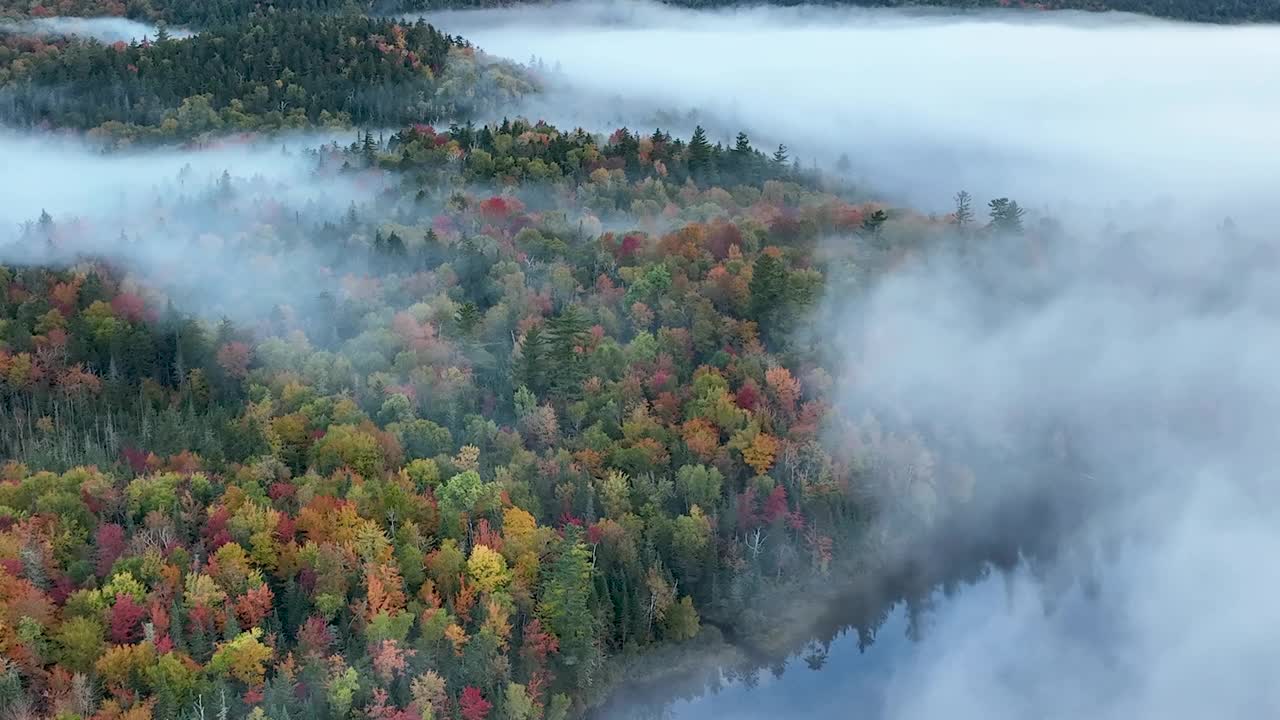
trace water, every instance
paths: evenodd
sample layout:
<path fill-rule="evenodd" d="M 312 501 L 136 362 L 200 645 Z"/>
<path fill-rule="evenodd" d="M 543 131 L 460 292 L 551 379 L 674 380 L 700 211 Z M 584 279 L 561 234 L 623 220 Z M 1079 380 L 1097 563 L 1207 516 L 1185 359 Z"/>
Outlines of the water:
<path fill-rule="evenodd" d="M 1123 678 L 1122 664 L 1108 649 L 1117 637 L 1106 602 L 1088 594 L 1080 584 L 1050 598 L 1024 568 L 1009 576 L 993 575 L 950 596 L 935 592 L 930 609 L 912 619 L 906 607 L 899 603 L 875 632 L 873 643 L 861 648 L 857 632 L 848 632 L 826 647 L 814 642 L 803 653 L 787 660 L 781 673 L 760 671 L 753 682 L 730 681 L 720 690 L 694 699 L 676 700 L 669 709 L 673 720 L 802 718 L 858 717 L 864 720 L 896 720 L 933 717 L 937 708 L 967 701 L 986 684 L 986 693 L 1023 693 L 1049 679 L 1066 687 L 1108 688 L 1114 693 Z M 1051 665 L 1066 668 L 1079 648 L 1089 648 L 1088 661 L 1048 675 Z"/>

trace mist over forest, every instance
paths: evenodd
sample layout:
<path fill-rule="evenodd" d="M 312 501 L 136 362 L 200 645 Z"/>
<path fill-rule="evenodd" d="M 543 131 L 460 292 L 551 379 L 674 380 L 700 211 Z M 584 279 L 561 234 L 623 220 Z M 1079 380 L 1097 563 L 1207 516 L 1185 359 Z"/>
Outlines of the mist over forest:
<path fill-rule="evenodd" d="M 1271 488 L 1280 405 L 1271 360 L 1280 348 L 1280 250 L 1268 201 L 1280 181 L 1280 105 L 1268 83 L 1280 68 L 1280 33 L 1265 7 L 1142 6 L 1133 2 L 1006 7 L 964 2 L 894 8 L 599 1 L 481 7 L 469 2 L 69 0 L 55 4 L 0 2 L 0 594 L 0 713 L 13 718 L 103 719 L 564 720 L 575 718 L 988 718 L 1267 717 L 1280 709 L 1271 674 L 1279 648 L 1280 496 Z"/>

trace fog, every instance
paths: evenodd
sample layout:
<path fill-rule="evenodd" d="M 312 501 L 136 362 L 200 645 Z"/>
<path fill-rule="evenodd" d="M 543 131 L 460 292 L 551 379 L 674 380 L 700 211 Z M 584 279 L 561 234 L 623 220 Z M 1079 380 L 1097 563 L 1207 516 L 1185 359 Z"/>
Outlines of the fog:
<path fill-rule="evenodd" d="M 0 155 L 24 172 L 0 173 L 0 263 L 67 266 L 88 258 L 107 260 L 131 275 L 142 288 L 162 293 L 182 311 L 210 319 L 261 320 L 279 304 L 301 310 L 321 292 L 334 289 L 341 274 L 361 269 L 339 267 L 304 244 L 281 242 L 280 236 L 307 232 L 321 222 L 340 220 L 352 205 L 366 202 L 390 179 L 337 174 L 309 150 L 339 141 L 333 134 L 295 134 L 266 139 L 226 138 L 202 148 L 107 151 L 90 140 L 74 137 L 0 132 Z M 49 240 L 33 229 L 43 211 L 51 217 L 55 230 Z M 230 184 L 223 188 L 223 172 Z"/>
<path fill-rule="evenodd" d="M 856 408 L 878 408 L 906 428 L 944 428 L 953 434 L 948 445 L 978 469 L 978 495 L 988 502 L 1044 492 L 1086 509 L 1085 519 L 1060 541 L 1072 563 L 1057 569 L 1097 579 L 1100 597 L 1069 620 L 1036 612 L 994 613 L 972 622 L 954 622 L 963 605 L 940 613 L 935 631 L 912 660 L 895 668 L 882 716 L 896 720 L 937 717 L 1000 718 L 1264 717 L 1280 711 L 1280 692 L 1268 679 L 1280 662 L 1280 612 L 1274 602 L 1280 571 L 1271 559 L 1280 549 L 1280 494 L 1273 481 L 1279 455 L 1272 433 L 1280 419 L 1280 396 L 1271 359 L 1280 348 L 1280 273 L 1274 224 L 1248 229 L 1197 227 L 1130 218 L 1150 225 L 1133 234 L 1098 228 L 1052 243 L 1035 262 L 1017 262 L 1020 246 L 988 238 L 967 258 L 940 252 L 884 278 L 863 298 L 835 291 L 828 299 L 831 317 L 858 318 L 835 323 L 836 351 L 847 358 L 843 401 Z M 1048 477 L 1018 459 L 1043 449 L 1046 431 L 1060 432 L 1079 475 Z M 1063 590 L 1044 587 L 1044 602 L 1052 607 Z"/>
<path fill-rule="evenodd" d="M 1280 603 L 1280 498 L 1274 484 L 1280 404 L 1273 360 L 1280 349 L 1280 271 L 1270 204 L 1280 180 L 1280 95 L 1271 87 L 1280 70 L 1280 27 L 1200 27 L 1115 15 L 899 12 L 798 8 L 697 12 L 641 3 L 597 3 L 435 14 L 429 19 L 498 55 L 548 62 L 551 92 L 514 112 L 600 129 L 618 122 L 684 131 L 702 121 L 721 142 L 743 128 L 763 147 L 785 142 L 806 161 L 832 168 L 847 153 L 851 176 L 880 193 L 928 209 L 946 209 L 958 188 L 984 199 L 1006 195 L 1065 220 L 1068 237 L 1013 241 L 976 232 L 907 262 L 866 286 L 841 269 L 856 238 L 828 238 L 834 281 L 817 316 L 820 335 L 837 364 L 838 406 L 852 419 L 873 411 L 886 429 L 918 433 L 942 449 L 933 461 L 967 463 L 979 478 L 970 529 L 1006 499 L 1049 493 L 1085 512 L 1060 538 L 1065 588 L 1020 573 L 1006 595 L 997 578 L 939 607 L 921 644 L 888 656 L 869 695 L 859 665 L 832 663 L 818 684 L 794 685 L 788 676 L 750 691 L 776 700 L 827 694 L 832 702 L 776 707 L 757 701 L 718 705 L 715 697 L 676 708 L 682 718 L 858 715 L 888 720 L 1261 717 L 1280 714 Z M 104 156 L 87 143 L 0 135 L 0 156 L 24 171 L 0 175 L 0 261 L 72 263 L 81 252 L 104 252 L 152 276 L 182 279 L 192 309 L 254 313 L 321 283 L 323 260 L 283 255 L 245 266 L 262 204 L 284 199 L 334 217 L 369 190 L 314 175 L 310 161 L 275 146 Z M 41 210 L 90 219 L 95 227 L 82 246 L 22 244 L 19 226 Z M 236 177 L 240 212 L 186 217 L 176 197 L 211 191 L 224 168 Z M 1057 433 L 1080 472 L 1064 481 L 1024 462 Z M 206 223 L 237 241 L 204 243 L 197 228 Z M 923 478 L 928 493 L 948 495 L 941 478 Z M 176 234 L 155 223 L 156 214 L 186 230 Z M 1097 579 L 1097 596 L 1083 592 L 1084 578 Z M 933 549 L 942 555 L 956 538 L 942 537 Z M 140 240 L 116 244 L 121 229 Z M 1229 214 L 1240 229 L 1217 226 Z"/>
<path fill-rule="evenodd" d="M 1280 710 L 1280 691 L 1270 679 L 1280 664 L 1280 611 L 1273 599 L 1280 588 L 1280 494 L 1275 485 L 1280 397 L 1271 360 L 1279 349 L 1280 282 L 1274 234 L 1165 228 L 1141 234 L 1094 233 L 1056 244 L 1036 263 L 1011 262 L 1021 244 L 982 237 L 983 248 L 962 254 L 939 250 L 881 279 L 864 293 L 845 286 L 830 293 L 825 310 L 833 355 L 848 358 L 837 383 L 847 412 L 877 411 L 886 431 L 919 432 L 943 450 L 931 458 L 939 465 L 960 460 L 978 471 L 969 532 L 1002 533 L 984 513 L 1010 499 L 1045 494 L 1087 510 L 1058 541 L 1058 558 L 1042 562 L 1038 573 L 1016 572 L 1005 594 L 997 577 L 938 605 L 919 644 L 903 650 L 902 624 L 888 623 L 865 659 L 845 640 L 816 681 L 797 663 L 779 680 L 680 705 L 677 718 L 776 718 L 780 703 L 794 702 L 790 718 L 834 717 L 856 708 L 857 716 L 893 720 L 958 719 L 1270 717 Z M 1081 474 L 1048 476 L 1023 459 L 1045 447 L 1046 430 L 1060 432 Z M 945 535 L 923 552 L 941 558 L 970 538 Z M 948 495 L 944 473 L 920 481 L 940 497 Z M 905 488 L 872 485 L 878 491 L 901 494 Z"/>
<path fill-rule="evenodd" d="M 533 100 L 526 112 L 564 124 L 605 126 L 620 122 L 651 130 L 654 123 L 685 132 L 698 120 L 726 144 L 740 128 L 769 151 L 782 141 L 804 160 L 829 168 L 846 152 L 856 179 L 915 206 L 941 208 L 955 191 L 965 188 L 979 197 L 1011 196 L 1027 206 L 1170 201 L 1237 213 L 1256 207 L 1280 178 L 1279 96 L 1267 89 L 1280 68 L 1280 26 L 1221 27 L 1187 25 L 1117 14 L 986 12 L 959 15 L 928 11 L 756 7 L 733 11 L 694 11 L 647 3 L 583 2 L 432 14 L 428 19 L 500 56 L 545 61 L 557 91 Z"/>
<path fill-rule="evenodd" d="M 815 682 L 791 677 L 677 707 L 677 717 L 828 717 L 854 714 L 896 720 L 935 718 L 1132 718 L 1267 717 L 1280 711 L 1273 670 L 1280 666 L 1280 567 L 1280 495 L 1274 486 L 1280 401 L 1273 360 L 1280 348 L 1280 276 L 1271 200 L 1280 177 L 1280 97 L 1267 89 L 1280 68 L 1280 26 L 1206 27 L 1117 15 L 901 12 L 800 8 L 699 12 L 645 4 L 576 4 L 432 15 L 431 20 L 497 54 L 546 62 L 553 91 L 528 111 L 561 124 L 667 126 L 681 131 L 700 121 L 725 143 L 741 127 L 764 147 L 783 141 L 808 162 L 830 168 L 847 152 L 852 176 L 890 197 L 929 209 L 947 209 L 953 192 L 968 188 L 979 200 L 1007 195 L 1064 221 L 1068 237 L 1053 240 L 1032 224 L 1035 243 L 971 235 L 905 263 L 870 285 L 834 283 L 819 316 L 818 333 L 842 368 L 836 383 L 847 416 L 874 411 L 887 431 L 919 434 L 941 450 L 924 465 L 961 462 L 975 468 L 979 486 L 965 528 L 1001 532 L 988 512 L 1015 499 L 1048 495 L 1080 514 L 1059 539 L 1061 562 L 1047 561 L 1051 584 L 1021 574 L 1007 596 L 982 586 L 940 606 L 920 646 L 885 660 L 876 693 L 866 693 L 865 667 L 835 664 Z M 1078 474 L 1042 474 L 1055 441 Z M 948 496 L 941 474 L 919 480 L 928 496 Z M 838 259 L 860 240 L 832 237 L 828 250 Z M 966 538 L 943 536 L 931 550 L 938 556 Z M 890 507 L 901 500 L 901 486 L 882 499 Z"/>
<path fill-rule="evenodd" d="M 160 29 L 154 25 L 120 17 L 45 17 L 27 19 L 19 21 L 0 21 L 0 32 L 11 32 L 25 34 L 59 36 L 75 36 L 95 39 L 104 43 L 142 41 L 146 39 L 156 39 Z M 166 30 L 174 38 L 190 37 L 193 33 L 183 28 L 171 27 Z"/>

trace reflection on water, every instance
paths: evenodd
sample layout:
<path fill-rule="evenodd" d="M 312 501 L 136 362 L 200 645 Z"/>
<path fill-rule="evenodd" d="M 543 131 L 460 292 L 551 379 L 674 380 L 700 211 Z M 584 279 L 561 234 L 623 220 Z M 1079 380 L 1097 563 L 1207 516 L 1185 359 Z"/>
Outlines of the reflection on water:
<path fill-rule="evenodd" d="M 1123 662 L 1109 649 L 1117 645 L 1114 612 L 1103 599 L 1077 584 L 1051 594 L 1024 566 L 1008 574 L 992 573 L 975 584 L 963 586 L 948 594 L 939 589 L 924 603 L 896 603 L 877 627 L 847 627 L 831 643 L 810 642 L 803 651 L 770 668 L 760 667 L 752 671 L 713 671 L 701 695 L 676 699 L 652 697 L 646 702 L 634 698 L 602 715 L 613 720 L 624 717 L 667 718 L 673 720 L 807 718 L 856 717 L 867 720 L 921 720 L 934 717 L 949 703 L 976 693 L 999 692 L 1041 698 L 1034 686 L 1047 683 L 1061 685 L 1052 695 L 1074 688 L 1098 688 L 1114 695 L 1130 680 L 1123 671 Z M 959 687 L 957 683 L 976 683 L 971 687 Z"/>

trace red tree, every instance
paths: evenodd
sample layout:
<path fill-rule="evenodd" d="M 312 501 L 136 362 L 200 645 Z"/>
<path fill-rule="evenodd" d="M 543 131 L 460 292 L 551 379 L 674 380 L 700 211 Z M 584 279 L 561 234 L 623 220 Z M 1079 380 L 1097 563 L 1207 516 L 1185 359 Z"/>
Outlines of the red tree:
<path fill-rule="evenodd" d="M 243 628 L 250 628 L 259 625 L 272 609 L 273 593 L 265 583 L 247 591 L 236 600 L 236 613 Z"/>
<path fill-rule="evenodd" d="M 141 638 L 141 623 L 147 614 L 147 610 L 133 600 L 132 596 L 125 594 L 121 594 L 116 596 L 116 601 L 111 610 L 110 617 L 109 637 L 114 644 L 132 644 Z"/>
<path fill-rule="evenodd" d="M 125 537 L 123 528 L 119 525 L 114 523 L 108 523 L 99 527 L 95 535 L 96 555 L 96 572 L 101 577 L 106 577 L 117 559 L 123 554 L 125 547 Z"/>
<path fill-rule="evenodd" d="M 468 685 L 464 690 L 459 700 L 460 712 L 464 720 L 485 720 L 492 707 L 491 703 L 484 698 L 479 689 Z"/>
<path fill-rule="evenodd" d="M 774 521 L 787 515 L 788 511 L 787 496 L 785 490 L 782 485 L 775 485 L 764 503 L 763 514 L 763 518 L 766 523 L 773 523 Z"/>

